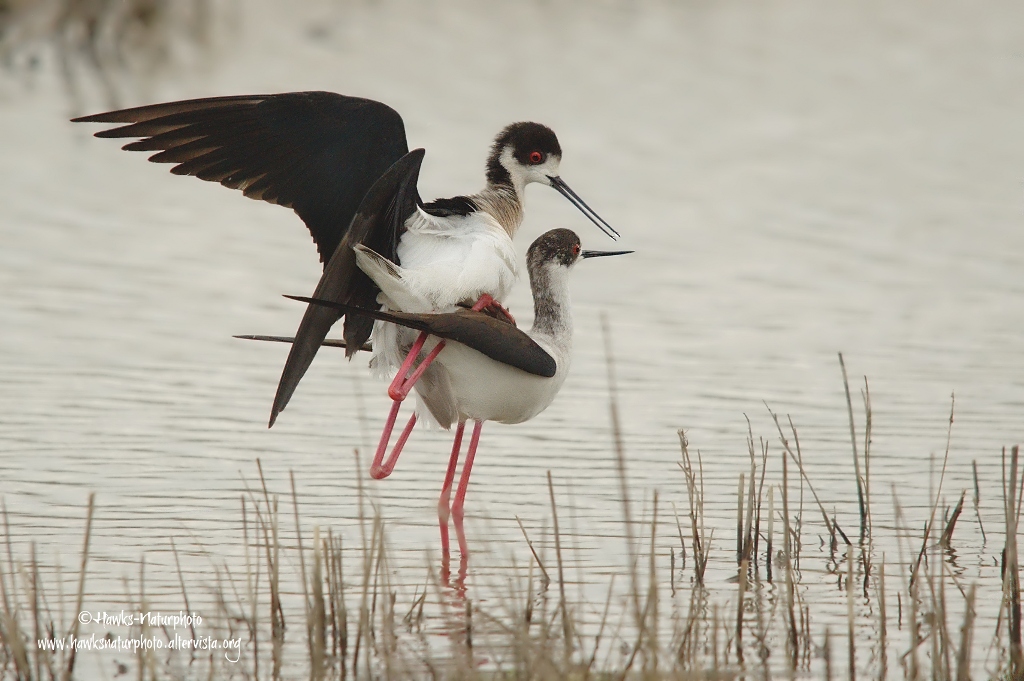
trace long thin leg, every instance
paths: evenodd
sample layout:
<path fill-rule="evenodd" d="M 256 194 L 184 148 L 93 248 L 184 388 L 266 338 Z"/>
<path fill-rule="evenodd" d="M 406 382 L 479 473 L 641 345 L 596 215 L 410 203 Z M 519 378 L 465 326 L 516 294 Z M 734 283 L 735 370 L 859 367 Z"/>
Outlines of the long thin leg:
<path fill-rule="evenodd" d="M 449 554 L 449 537 L 448 522 L 450 515 L 449 503 L 451 494 L 451 489 L 454 478 L 461 447 L 465 425 L 465 421 L 460 421 L 455 434 L 453 445 L 445 478 L 438 504 L 438 517 L 441 535 L 443 557 L 447 558 Z"/>
<path fill-rule="evenodd" d="M 383 460 L 389 443 L 402 401 L 404 400 L 412 386 L 443 348 L 443 341 L 431 352 L 423 363 L 416 370 L 406 383 L 405 379 L 428 336 L 425 332 L 420 334 L 414 343 L 398 373 L 389 388 L 389 395 L 394 400 L 380 438 L 370 470 L 371 477 L 375 479 L 383 479 L 391 474 L 417 420 L 415 413 L 411 416 L 394 447 L 386 463 Z"/>
<path fill-rule="evenodd" d="M 436 346 L 410 374 L 415 360 L 424 346 L 428 333 L 424 331 L 419 334 L 398 372 L 389 387 L 388 394 L 394 400 L 401 401 L 408 395 L 414 385 L 443 349 L 446 341 L 440 340 Z M 478 311 L 488 308 L 493 309 L 504 316 L 514 325 L 514 320 L 504 307 L 487 293 L 481 295 L 471 309 Z"/>
<path fill-rule="evenodd" d="M 463 528 L 463 509 L 466 492 L 482 429 L 483 421 L 476 421 L 474 427 L 467 455 L 460 478 L 454 502 L 451 507 L 452 518 L 462 555 L 468 555 L 468 548 Z"/>
<path fill-rule="evenodd" d="M 394 401 L 380 439 L 370 471 L 371 475 L 374 479 L 381 479 L 391 474 L 416 422 L 417 418 L 415 414 L 411 417 L 400 436 L 386 463 L 383 462 L 384 454 L 390 441 L 400 405 L 426 370 L 444 348 L 446 342 L 441 339 L 414 370 L 414 364 L 428 337 L 427 332 L 421 332 L 414 343 L 389 387 L 388 394 Z M 472 309 L 478 311 L 487 308 L 493 308 L 502 313 L 514 324 L 510 314 L 491 296 L 485 293 L 479 297 Z"/>
<path fill-rule="evenodd" d="M 440 341 L 438 344 L 410 376 L 409 373 L 428 336 L 427 332 L 421 332 L 408 353 L 406 358 L 389 387 L 388 394 L 393 400 L 400 401 L 406 397 L 415 383 L 444 346 L 444 340 Z"/>
<path fill-rule="evenodd" d="M 371 476 L 375 479 L 383 479 L 392 473 L 399 457 L 417 421 L 417 415 L 413 413 L 406 424 L 387 461 L 381 464 L 386 449 L 401 402 L 395 401 L 381 437 L 370 472 Z"/>

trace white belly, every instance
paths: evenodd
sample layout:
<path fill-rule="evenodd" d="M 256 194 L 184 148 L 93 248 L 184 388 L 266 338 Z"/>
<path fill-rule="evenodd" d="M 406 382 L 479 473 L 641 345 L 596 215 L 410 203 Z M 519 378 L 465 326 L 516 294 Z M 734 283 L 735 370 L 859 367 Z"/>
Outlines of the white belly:
<path fill-rule="evenodd" d="M 379 300 L 388 309 L 399 309 L 406 312 L 452 312 L 459 303 L 472 303 L 485 293 L 502 302 L 507 297 L 518 276 L 518 265 L 513 243 L 507 232 L 487 213 L 475 213 L 470 216 L 440 219 L 419 211 L 410 218 L 397 250 L 402 276 L 402 284 L 424 302 L 423 309 L 401 309 L 389 305 L 389 300 Z M 391 376 L 404 360 L 405 349 L 413 343 L 416 333 L 379 320 L 374 326 L 373 338 L 374 354 L 371 366 L 377 376 Z"/>
<path fill-rule="evenodd" d="M 440 224 L 438 219 L 427 220 L 422 213 L 417 213 L 410 221 L 397 249 L 398 258 L 408 287 L 431 302 L 435 312 L 450 312 L 459 302 L 474 302 L 485 292 L 500 302 L 506 298 L 518 276 L 518 265 L 513 243 L 507 232 L 487 213 L 474 213 L 469 216 L 446 219 Z M 422 310 L 404 310 L 412 313 Z"/>
<path fill-rule="evenodd" d="M 556 358 L 557 371 L 553 377 L 547 378 L 534 375 L 498 362 L 460 343 L 448 341 L 436 361 L 446 371 L 459 420 L 495 421 L 507 424 L 521 423 L 539 414 L 551 404 L 564 382 L 568 371 L 568 352 L 558 352 L 544 345 L 545 349 Z M 436 345 L 436 339 L 431 338 L 423 349 L 427 352 Z"/>

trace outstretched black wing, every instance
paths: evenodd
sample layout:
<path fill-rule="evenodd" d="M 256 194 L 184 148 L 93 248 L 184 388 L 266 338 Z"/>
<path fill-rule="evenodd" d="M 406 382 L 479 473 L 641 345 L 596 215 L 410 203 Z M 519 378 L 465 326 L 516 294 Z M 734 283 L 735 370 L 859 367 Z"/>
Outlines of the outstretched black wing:
<path fill-rule="evenodd" d="M 142 138 L 123 147 L 127 151 L 158 151 L 149 161 L 176 164 L 171 173 L 194 176 L 242 191 L 245 196 L 292 208 L 308 226 L 325 267 L 348 228 L 366 192 L 384 172 L 409 151 L 403 121 L 397 112 L 380 102 L 326 92 L 303 92 L 279 94 L 206 98 L 139 107 L 76 118 L 75 122 L 120 123 L 125 125 L 96 133 L 97 138 Z"/>
<path fill-rule="evenodd" d="M 376 298 L 380 288 L 357 266 L 353 246 L 363 244 L 393 261 L 397 261 L 396 254 L 397 244 L 406 220 L 415 211 L 419 201 L 416 185 L 425 150 L 417 149 L 405 155 L 383 174 L 366 193 L 348 230 L 326 267 L 312 297 L 344 305 L 336 308 L 310 304 L 304 314 L 281 376 L 271 413 L 270 426 L 274 423 L 278 414 L 284 409 L 334 323 L 350 308 L 379 308 Z M 372 330 L 372 319 L 364 315 L 346 317 L 344 331 L 347 355 L 351 356 L 367 341 Z"/>
<path fill-rule="evenodd" d="M 556 361 L 526 333 L 511 324 L 481 312 L 465 309 L 450 313 L 419 314 L 398 312 L 386 312 L 376 309 L 358 307 L 321 299 L 286 296 L 293 299 L 334 310 L 338 310 L 351 316 L 364 316 L 390 322 L 461 343 L 478 351 L 491 359 L 541 377 L 549 378 L 555 375 L 557 368 Z"/>

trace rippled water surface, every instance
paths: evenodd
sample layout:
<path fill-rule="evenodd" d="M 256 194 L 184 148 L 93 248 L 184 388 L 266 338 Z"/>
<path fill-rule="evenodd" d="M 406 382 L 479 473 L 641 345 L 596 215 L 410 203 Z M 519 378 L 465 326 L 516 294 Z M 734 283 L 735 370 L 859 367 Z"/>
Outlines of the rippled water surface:
<path fill-rule="evenodd" d="M 708 527 L 715 527 L 709 585 L 733 593 L 736 480 L 748 467 L 747 430 L 769 443 L 768 486 L 781 480 L 778 437 L 766 406 L 795 420 L 810 480 L 830 512 L 852 533 L 858 523 L 849 427 L 837 352 L 846 357 L 861 438 L 863 375 L 868 377 L 873 413 L 870 473 L 876 526 L 893 528 L 893 489 L 912 528 L 927 521 L 956 394 L 943 503 L 972 488 L 971 461 L 977 461 L 985 544 L 974 511 L 964 511 L 949 564 L 963 584 L 977 582 L 997 595 L 980 609 L 979 637 L 991 636 L 999 603 L 1000 449 L 1024 440 L 1024 236 L 1020 182 L 1024 162 L 1023 13 L 1018 3 L 997 3 L 984 12 L 961 3 L 829 5 L 795 0 L 763 3 L 652 3 L 640 10 L 625 5 L 528 2 L 482 8 L 468 2 L 312 4 L 297 12 L 258 1 L 230 10 L 203 67 L 185 66 L 127 90 L 125 104 L 232 93 L 324 89 L 384 100 L 404 115 L 410 144 L 428 149 L 419 186 L 424 198 L 476 191 L 490 139 L 505 123 L 530 118 L 555 128 L 565 152 L 561 175 L 621 233 L 630 257 L 586 262 L 572 274 L 576 350 L 571 374 L 555 404 L 534 420 L 518 426 L 486 425 L 467 503 L 467 533 L 476 548 L 465 583 L 471 599 L 494 600 L 500 565 L 530 561 L 516 517 L 551 551 L 547 470 L 564 507 L 579 592 L 598 601 L 627 555 L 609 415 L 609 392 L 600 317 L 609 318 L 634 515 L 649 522 L 655 490 L 659 498 L 658 559 L 665 568 L 678 541 L 669 503 L 687 507 L 677 429 L 702 456 Z M 340 351 L 324 349 L 272 431 L 265 424 L 287 347 L 235 340 L 232 333 L 293 333 L 303 309 L 279 294 L 309 295 L 320 274 L 314 246 L 295 214 L 199 181 L 177 177 L 66 119 L 107 106 L 97 95 L 74 108 L 57 78 L 44 74 L 29 87 L 10 79 L 0 91 L 0 485 L 16 553 L 77 565 L 87 496 L 98 495 L 87 600 L 96 610 L 117 605 L 145 555 L 149 597 L 177 609 L 179 589 L 169 538 L 175 538 L 185 579 L 199 590 L 212 564 L 241 556 L 240 496 L 258 484 L 257 457 L 270 490 L 285 494 L 293 471 L 304 524 L 354 537 L 358 514 L 356 449 L 371 452 L 388 407 L 384 384 L 369 378 L 363 357 L 347 364 Z M 393 566 L 421 579 L 437 552 L 436 501 L 451 440 L 447 433 L 419 431 L 389 480 L 364 482 L 388 524 Z M 531 185 L 519 251 L 550 227 L 572 227 L 590 249 L 611 244 L 554 191 Z M 808 509 L 806 589 L 841 628 L 846 606 Z M 530 320 L 531 301 L 523 281 L 509 303 L 521 322 Z M 893 563 L 899 553 L 894 542 L 875 547 Z"/>

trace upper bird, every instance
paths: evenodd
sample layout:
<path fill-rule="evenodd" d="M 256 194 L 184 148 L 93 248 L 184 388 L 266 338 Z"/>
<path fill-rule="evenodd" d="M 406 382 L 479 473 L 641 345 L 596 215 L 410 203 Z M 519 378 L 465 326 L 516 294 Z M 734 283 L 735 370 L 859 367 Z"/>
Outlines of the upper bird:
<path fill-rule="evenodd" d="M 378 308 L 378 286 L 356 266 L 354 247 L 361 244 L 402 267 L 408 286 L 440 312 L 475 303 L 498 308 L 519 274 L 512 240 L 522 221 L 524 186 L 534 182 L 554 187 L 612 239 L 619 235 L 557 175 L 562 152 L 553 130 L 532 121 L 510 124 L 496 136 L 486 163 L 486 185 L 479 193 L 423 203 L 416 188 L 424 150 L 409 151 L 401 115 L 380 102 L 325 92 L 217 97 L 164 103 L 74 118 L 75 122 L 124 124 L 95 134 L 105 138 L 140 138 L 122 147 L 131 151 L 156 151 L 149 161 L 175 164 L 171 173 L 196 177 L 242 191 L 247 196 L 292 208 L 309 227 L 325 270 L 312 297 L 363 308 Z M 318 305 L 307 306 L 280 380 L 271 415 L 270 426 L 286 405 L 329 330 L 345 312 Z M 401 363 L 400 334 L 389 323 L 377 322 L 373 362 L 380 373 L 390 373 Z M 345 319 L 344 336 L 349 356 L 366 343 L 374 326 L 369 316 L 352 316 Z"/>

